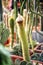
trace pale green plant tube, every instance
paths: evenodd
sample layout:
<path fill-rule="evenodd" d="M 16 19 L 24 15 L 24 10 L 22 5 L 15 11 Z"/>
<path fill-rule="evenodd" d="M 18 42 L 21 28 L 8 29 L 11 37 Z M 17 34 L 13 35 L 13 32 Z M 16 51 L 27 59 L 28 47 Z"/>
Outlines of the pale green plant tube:
<path fill-rule="evenodd" d="M 27 9 L 24 9 L 23 12 L 24 21 L 23 24 L 25 28 L 26 34 L 27 32 L 27 19 L 28 21 L 27 17 L 28 19 L 27 14 Z"/>
<path fill-rule="evenodd" d="M 23 19 L 21 15 L 18 15 L 17 19 L 16 20 L 17 27 L 18 31 L 18 35 L 21 42 L 23 55 L 23 59 L 26 61 L 30 62 L 30 55 L 28 45 L 28 41 L 27 37 L 24 26 L 23 25 Z"/>
<path fill-rule="evenodd" d="M 11 42 L 11 46 L 13 49 L 14 39 L 14 19 L 12 18 L 11 17 L 10 22 L 11 34 L 11 38 L 12 38 Z"/>

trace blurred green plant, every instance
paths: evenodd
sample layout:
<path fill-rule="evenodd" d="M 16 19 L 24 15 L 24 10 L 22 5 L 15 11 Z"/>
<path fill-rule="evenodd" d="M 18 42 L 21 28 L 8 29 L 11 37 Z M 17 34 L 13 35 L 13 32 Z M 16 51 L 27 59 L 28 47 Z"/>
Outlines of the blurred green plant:
<path fill-rule="evenodd" d="M 0 44 L 0 57 L 1 61 L 0 59 L 0 65 L 12 65 L 12 61 L 10 56 L 10 52 L 9 54 L 8 50 L 6 50 L 4 46 Z"/>
<path fill-rule="evenodd" d="M 9 36 L 10 33 L 8 28 L 6 28 L 4 24 L 1 22 L 0 23 L 0 43 L 4 45 L 4 44 L 7 40 Z"/>

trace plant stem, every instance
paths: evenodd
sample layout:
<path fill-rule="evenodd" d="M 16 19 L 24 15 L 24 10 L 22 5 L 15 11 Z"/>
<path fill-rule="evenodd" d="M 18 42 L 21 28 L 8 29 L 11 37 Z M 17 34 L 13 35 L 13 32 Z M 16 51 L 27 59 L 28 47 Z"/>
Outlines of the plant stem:
<path fill-rule="evenodd" d="M 11 46 L 13 49 L 14 37 L 14 19 L 12 18 L 11 17 L 10 22 L 11 34 L 12 41 L 11 42 Z"/>
<path fill-rule="evenodd" d="M 29 33 L 30 43 L 32 47 L 33 53 L 34 51 L 33 43 L 32 36 L 32 32 L 33 22 L 34 18 L 32 12 L 30 15 L 30 23 L 31 25 Z"/>
<path fill-rule="evenodd" d="M 17 2 L 18 1 L 14 0 L 14 17 L 15 21 L 18 13 L 17 6 Z"/>
<path fill-rule="evenodd" d="M 22 16 L 23 14 L 23 8 L 26 2 L 26 0 L 24 0 L 22 4 L 21 2 L 20 13 Z"/>
<path fill-rule="evenodd" d="M 32 10 L 30 10 L 32 13 L 40 16 L 43 17 L 43 15 L 39 13 Z"/>
<path fill-rule="evenodd" d="M 25 29 L 23 25 L 23 21 L 20 22 L 20 20 L 17 24 L 18 31 L 19 35 L 19 38 L 21 42 L 23 55 L 23 59 L 26 61 L 30 62 L 30 55 L 28 45 L 29 47 L 28 42 L 27 36 L 25 30 Z"/>

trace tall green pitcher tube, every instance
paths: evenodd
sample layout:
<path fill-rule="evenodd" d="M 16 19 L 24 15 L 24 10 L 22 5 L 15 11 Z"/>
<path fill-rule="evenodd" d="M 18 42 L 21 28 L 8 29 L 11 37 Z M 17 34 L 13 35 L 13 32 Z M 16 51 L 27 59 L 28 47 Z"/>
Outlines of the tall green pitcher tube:
<path fill-rule="evenodd" d="M 27 37 L 24 26 L 23 25 L 23 17 L 19 14 L 16 20 L 17 27 L 18 31 L 18 35 L 21 42 L 23 55 L 23 59 L 26 61 L 30 62 L 30 57 L 28 45 L 28 41 Z"/>

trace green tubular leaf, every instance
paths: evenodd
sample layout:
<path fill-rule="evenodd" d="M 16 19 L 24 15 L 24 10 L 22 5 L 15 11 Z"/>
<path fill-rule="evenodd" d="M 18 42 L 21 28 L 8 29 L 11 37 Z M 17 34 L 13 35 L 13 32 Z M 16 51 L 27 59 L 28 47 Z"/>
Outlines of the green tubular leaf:
<path fill-rule="evenodd" d="M 27 37 L 25 33 L 24 29 L 21 25 L 20 27 L 20 31 L 19 29 L 20 33 L 20 37 L 22 45 L 23 57 L 24 55 L 25 60 L 29 61 L 30 60 L 29 56 L 28 52 L 29 54 L 28 49 L 28 42 L 26 37 Z"/>
<path fill-rule="evenodd" d="M 20 15 L 19 14 L 16 20 L 17 24 L 16 22 L 17 25 L 18 33 L 19 38 L 21 42 L 22 49 L 23 55 L 23 59 L 26 61 L 30 62 L 30 55 L 28 45 L 29 47 L 28 43 L 28 40 L 27 35 L 25 31 L 25 29 L 23 25 L 23 17 Z M 20 19 L 19 20 L 19 18 L 20 18 Z"/>
<path fill-rule="evenodd" d="M 10 19 L 10 22 L 11 34 L 14 34 L 14 19 L 12 19 L 14 18 Z"/>
<path fill-rule="evenodd" d="M 32 10 L 30 10 L 32 13 L 40 16 L 43 17 L 43 14 L 38 13 Z"/>
<path fill-rule="evenodd" d="M 11 46 L 13 47 L 14 37 L 14 19 L 12 17 L 10 20 L 10 26 L 11 30 L 12 40 L 11 44 L 12 42 Z"/>
<path fill-rule="evenodd" d="M 17 14 L 18 14 L 17 6 L 17 2 L 18 1 L 14 0 L 14 17 L 16 21 Z"/>
<path fill-rule="evenodd" d="M 14 28 L 14 19 L 12 17 L 10 20 L 10 26 L 13 30 Z"/>
<path fill-rule="evenodd" d="M 33 13 L 31 13 L 30 16 L 30 26 L 31 24 L 29 32 L 30 43 L 33 51 L 34 51 L 34 49 L 32 37 L 32 33 L 33 21 L 34 20 Z"/>
<path fill-rule="evenodd" d="M 26 2 L 26 0 L 22 1 L 24 2 L 21 2 L 20 12 L 21 16 L 23 13 L 23 9 L 24 5 Z"/>
<path fill-rule="evenodd" d="M 20 30 L 18 30 L 20 37 L 22 47 L 23 55 L 24 60 L 29 61 L 30 61 L 30 59 L 28 49 L 28 42 L 27 38 L 24 27 L 20 25 L 19 27 L 18 25 L 18 29 Z"/>

